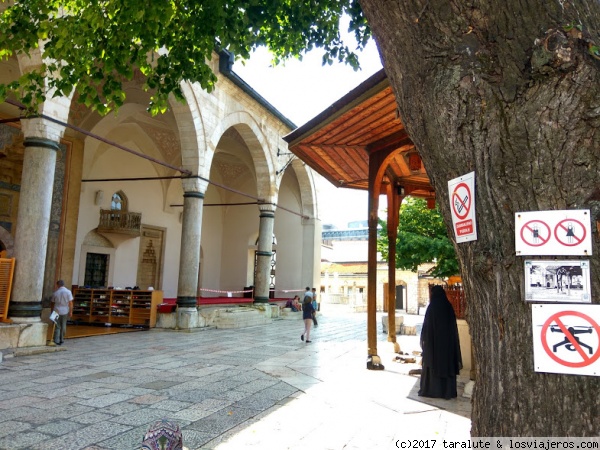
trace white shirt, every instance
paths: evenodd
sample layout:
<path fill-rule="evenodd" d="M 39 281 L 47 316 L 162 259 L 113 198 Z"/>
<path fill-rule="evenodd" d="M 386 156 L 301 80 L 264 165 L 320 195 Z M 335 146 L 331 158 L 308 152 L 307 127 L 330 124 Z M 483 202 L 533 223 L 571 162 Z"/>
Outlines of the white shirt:
<path fill-rule="evenodd" d="M 54 292 L 52 299 L 54 303 L 54 310 L 60 315 L 65 315 L 69 313 L 69 304 L 73 299 L 72 293 L 66 287 L 62 286 Z"/>

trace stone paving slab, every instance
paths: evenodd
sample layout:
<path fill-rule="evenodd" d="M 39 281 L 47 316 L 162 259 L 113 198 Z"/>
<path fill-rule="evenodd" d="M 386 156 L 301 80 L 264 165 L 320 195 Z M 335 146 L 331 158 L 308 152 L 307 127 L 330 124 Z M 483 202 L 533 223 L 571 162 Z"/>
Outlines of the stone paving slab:
<path fill-rule="evenodd" d="M 232 329 L 211 329 L 201 333 L 170 332 L 162 330 L 99 336 L 67 340 L 60 351 L 7 353 L 0 365 L 0 449 L 120 450 L 139 449 L 143 435 L 153 421 L 160 418 L 174 419 L 182 428 L 185 448 L 222 450 L 247 448 L 307 450 L 393 448 L 395 440 L 411 433 L 426 436 L 468 438 L 470 428 L 470 400 L 462 398 L 453 400 L 423 399 L 416 395 L 419 379 L 407 373 L 417 365 L 394 363 L 393 347 L 378 329 L 378 351 L 387 370 L 367 371 L 366 313 L 343 314 L 338 311 L 320 313 L 319 326 L 312 331 L 310 345 L 299 340 L 304 325 L 301 321 L 279 320 L 267 325 Z M 397 336 L 403 352 L 418 349 L 418 336 Z M 422 318 L 411 317 L 409 321 L 418 323 Z"/>

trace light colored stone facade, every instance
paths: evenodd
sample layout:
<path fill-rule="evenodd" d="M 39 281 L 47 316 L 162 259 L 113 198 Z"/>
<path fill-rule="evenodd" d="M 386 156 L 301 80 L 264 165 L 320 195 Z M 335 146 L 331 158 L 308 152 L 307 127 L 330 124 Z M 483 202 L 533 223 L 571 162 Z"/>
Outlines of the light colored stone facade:
<path fill-rule="evenodd" d="M 25 322 L 42 323 L 41 302 L 51 296 L 56 279 L 63 278 L 67 286 L 85 286 L 95 279 L 104 287 L 132 287 L 144 280 L 155 279 L 164 298 L 193 303 L 195 297 L 242 296 L 245 287 L 259 285 L 265 292 L 281 298 L 288 292 L 319 283 L 321 225 L 315 199 L 317 174 L 299 160 L 287 165 L 289 156 L 278 156 L 278 151 L 288 148 L 282 137 L 293 130 L 295 126 L 252 92 L 224 65 L 219 65 L 221 54 L 211 60 L 219 81 L 211 94 L 190 83 L 183 86 L 186 103 L 173 101 L 167 113 L 152 118 L 146 111 L 148 97 L 142 91 L 143 78 L 139 73 L 125 88 L 127 100 L 118 113 L 102 117 L 69 98 L 59 97 L 47 101 L 40 110 L 56 122 L 42 118 L 17 120 L 9 125 L 0 123 L 1 168 L 0 199 L 4 214 L 0 221 L 0 240 L 5 253 L 16 258 L 19 271 L 15 276 L 11 305 L 13 316 Z M 150 238 L 136 234 L 98 232 L 101 210 L 111 210 L 114 193 L 124 194 L 128 213 L 141 214 L 142 230 L 161 230 L 161 238 L 154 242 L 152 265 L 142 257 Z M 40 62 L 40 54 L 0 61 L 0 82 L 10 82 L 27 68 Z M 182 310 L 175 324 L 179 327 L 202 327 L 203 318 Z M 54 179 L 60 180 L 58 202 L 24 189 L 25 180 L 40 192 L 51 192 Z M 23 143 L 31 137 L 44 139 L 39 150 L 28 152 L 36 159 L 29 165 Z M 0 104 L 0 119 L 19 117 L 21 112 L 14 105 Z M 259 235 L 263 263 L 256 273 L 256 258 Z M 260 219 L 261 209 L 270 211 L 271 217 L 264 224 Z M 65 156 L 58 159 L 52 145 L 60 146 Z M 57 234 L 55 239 L 46 242 L 49 226 Z M 18 232 L 35 238 L 15 242 Z M 187 171 L 193 176 L 184 180 L 178 178 Z M 101 272 L 96 279 L 91 275 L 95 269 Z M 152 277 L 139 271 L 152 270 Z"/>
<path fill-rule="evenodd" d="M 349 249 L 344 249 L 345 242 L 341 240 L 335 242 L 335 246 L 329 246 L 329 253 L 336 263 L 324 261 L 321 265 L 321 301 L 325 303 L 340 304 L 348 304 L 356 311 L 366 311 L 367 279 L 367 241 L 348 241 Z M 418 314 L 426 307 L 429 301 L 429 284 L 443 284 L 444 280 L 424 276 L 433 264 L 424 264 L 419 269 L 418 273 L 400 270 L 396 270 L 396 286 L 402 286 L 402 310 L 409 314 Z M 387 262 L 382 261 L 377 264 L 377 273 L 376 304 L 377 311 L 387 311 L 387 295 L 388 271 Z M 357 260 L 343 263 L 335 252 L 337 248 L 342 256 L 350 252 Z"/>

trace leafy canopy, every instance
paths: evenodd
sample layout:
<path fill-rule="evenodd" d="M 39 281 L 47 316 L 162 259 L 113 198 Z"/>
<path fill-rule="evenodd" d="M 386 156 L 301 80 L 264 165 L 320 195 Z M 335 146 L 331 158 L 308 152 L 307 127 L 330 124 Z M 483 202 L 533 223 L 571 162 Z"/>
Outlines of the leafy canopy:
<path fill-rule="evenodd" d="M 424 263 L 436 263 L 430 274 L 435 277 L 444 278 L 460 273 L 453 242 L 448 238 L 448 232 L 438 208 L 428 209 L 426 200 L 411 197 L 407 197 L 403 202 L 400 209 L 400 216 L 396 246 L 396 255 L 395 268 L 417 272 L 418 266 Z M 385 260 L 389 261 L 387 226 L 387 222 L 381 221 L 381 226 L 377 243 L 377 248 Z"/>
<path fill-rule="evenodd" d="M 317 48 L 323 49 L 323 64 L 330 64 L 335 60 L 348 63 L 356 70 L 359 66 L 356 52 L 361 50 L 372 35 L 357 0 L 281 0 L 265 2 L 261 0 L 164 0 L 156 1 L 134 0 L 23 0 L 9 6 L 1 4 L 10 2 L 0 0 L 0 52 L 0 60 L 21 53 L 28 55 L 43 44 L 44 63 L 38 68 L 5 85 L 0 84 L 0 102 L 12 93 L 31 110 L 45 99 L 46 92 L 67 96 L 75 89 L 81 102 L 103 114 L 121 106 L 126 98 L 122 83 L 132 80 L 137 69 L 145 76 L 145 89 L 151 93 L 150 111 L 154 114 L 166 111 L 168 94 L 173 93 L 177 99 L 184 100 L 180 84 L 184 81 L 197 82 L 208 91 L 212 91 L 216 78 L 209 65 L 213 50 L 226 50 L 243 59 L 248 59 L 253 49 L 265 45 L 271 50 L 275 65 L 291 57 L 300 57 L 307 51 Z M 345 13 L 351 18 L 349 28 L 356 40 L 356 49 L 350 49 L 340 37 L 340 19 Z"/>

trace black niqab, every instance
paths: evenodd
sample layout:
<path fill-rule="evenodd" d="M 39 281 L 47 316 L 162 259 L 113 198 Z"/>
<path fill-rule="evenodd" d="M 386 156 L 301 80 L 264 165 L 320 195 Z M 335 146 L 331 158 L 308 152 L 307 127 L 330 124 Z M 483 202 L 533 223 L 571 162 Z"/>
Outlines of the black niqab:
<path fill-rule="evenodd" d="M 424 319 L 421 335 L 421 344 L 423 352 L 423 365 L 419 395 L 428 397 L 445 398 L 452 398 L 457 396 L 456 389 L 456 377 L 462 368 L 462 362 L 456 317 L 453 309 L 442 286 L 434 286 L 431 291 L 431 300 Z"/>

